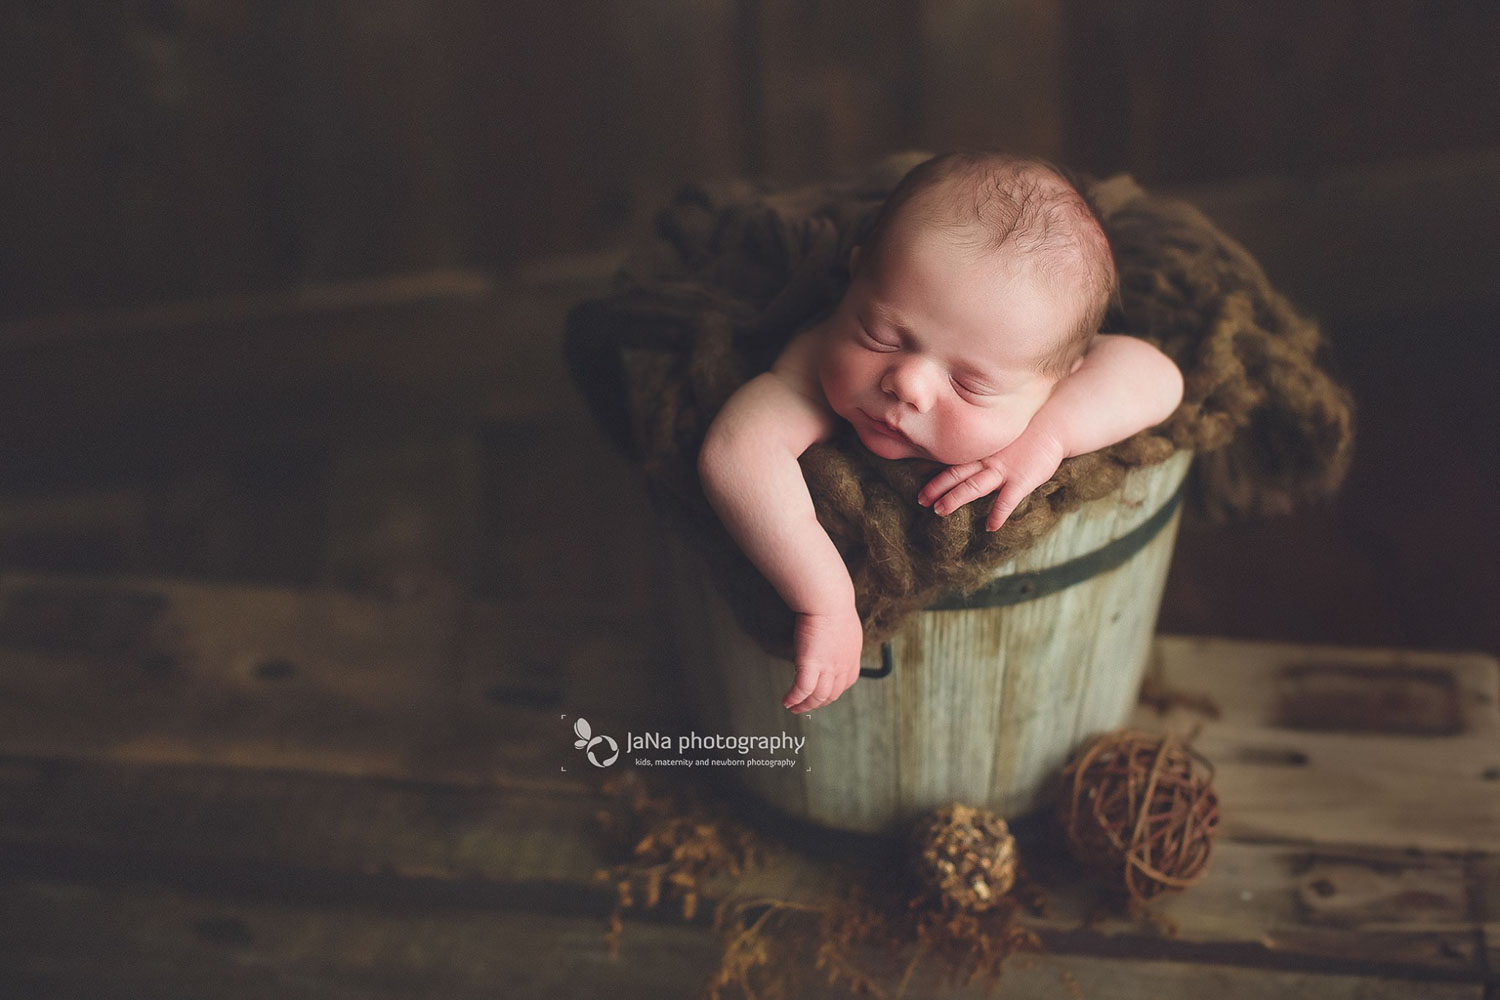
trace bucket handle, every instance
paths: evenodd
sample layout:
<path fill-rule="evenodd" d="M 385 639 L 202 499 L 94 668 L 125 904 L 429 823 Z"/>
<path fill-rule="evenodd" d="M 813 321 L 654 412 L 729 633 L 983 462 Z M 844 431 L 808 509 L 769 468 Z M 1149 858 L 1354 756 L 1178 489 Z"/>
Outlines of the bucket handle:
<path fill-rule="evenodd" d="M 871 668 L 861 667 L 859 674 L 860 678 L 882 678 L 891 674 L 894 668 L 894 656 L 891 643 L 887 641 L 881 643 L 881 665 L 877 668 Z"/>

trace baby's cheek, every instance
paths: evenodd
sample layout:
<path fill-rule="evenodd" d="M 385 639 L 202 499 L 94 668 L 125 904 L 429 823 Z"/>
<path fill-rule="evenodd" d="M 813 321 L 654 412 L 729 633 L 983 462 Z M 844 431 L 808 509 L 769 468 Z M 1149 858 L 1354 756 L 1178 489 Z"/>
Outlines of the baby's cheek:
<path fill-rule="evenodd" d="M 978 410 L 957 417 L 940 431 L 941 460 L 949 464 L 960 464 L 989 457 L 1006 446 L 1020 433 L 1007 413 L 999 412 L 988 412 Z"/>
<path fill-rule="evenodd" d="M 830 404 L 838 411 L 847 408 L 857 395 L 857 388 L 860 382 L 859 366 L 843 352 L 836 352 L 828 360 L 821 373 L 824 392 Z"/>
<path fill-rule="evenodd" d="M 931 439 L 923 443 L 929 453 L 934 460 L 951 465 L 970 461 L 983 456 L 978 455 L 971 430 L 963 425 L 961 421 L 949 419 L 936 422 Z"/>

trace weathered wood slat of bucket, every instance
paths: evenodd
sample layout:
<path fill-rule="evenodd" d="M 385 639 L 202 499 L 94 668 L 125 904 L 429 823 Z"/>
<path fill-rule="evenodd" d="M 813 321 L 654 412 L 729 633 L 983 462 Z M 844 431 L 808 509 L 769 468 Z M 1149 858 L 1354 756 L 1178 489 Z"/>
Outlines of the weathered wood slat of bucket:
<path fill-rule="evenodd" d="M 986 805 L 1012 817 L 1036 808 L 1045 783 L 1075 746 L 1092 733 L 1118 727 L 1128 719 L 1144 671 L 1178 523 L 1177 503 L 1192 454 L 1182 452 L 1157 465 L 1131 471 L 1116 492 L 1066 515 L 1049 535 L 1021 556 L 997 568 L 993 584 L 1004 605 L 967 607 L 953 599 L 915 615 L 887 647 L 866 647 L 861 680 L 834 704 L 798 718 L 779 705 L 795 674 L 793 664 L 768 655 L 741 632 L 695 560 L 678 559 L 679 632 L 702 723 L 728 734 L 806 736 L 796 768 L 734 768 L 757 795 L 787 814 L 832 828 L 872 833 L 889 832 L 923 812 L 955 800 Z M 983 591 L 966 603 L 982 603 Z"/>

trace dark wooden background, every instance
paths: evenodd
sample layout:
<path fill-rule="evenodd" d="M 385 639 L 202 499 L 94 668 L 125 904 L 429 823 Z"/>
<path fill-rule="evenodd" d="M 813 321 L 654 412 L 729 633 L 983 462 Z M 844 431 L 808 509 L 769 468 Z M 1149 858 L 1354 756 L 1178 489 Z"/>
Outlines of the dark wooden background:
<path fill-rule="evenodd" d="M 1500 144 L 1500 37 L 1494 5 L 1483 0 L 1321 0 L 1311 3 L 1193 2 L 1189 0 L 906 0 L 859 7 L 813 0 L 582 0 L 569 4 L 370 0 L 128 0 L 115 4 L 21 0 L 0 10 L 0 204 L 4 225 L 0 304 L 4 315 L 197 297 L 459 264 L 511 267 L 539 255 L 588 250 L 625 236 L 682 179 L 749 172 L 795 182 L 839 173 L 893 148 L 993 145 L 1036 152 L 1094 172 L 1131 171 L 1150 185 L 1188 185 L 1270 174 L 1304 178 L 1386 161 L 1491 152 Z"/>
<path fill-rule="evenodd" d="M 21 997 L 688 996 L 719 961 L 702 906 L 695 926 L 655 911 L 628 916 L 621 962 L 609 963 L 601 939 L 614 891 L 591 876 L 614 856 L 597 831 L 599 772 L 572 749 L 575 718 L 611 733 L 688 730 L 672 630 L 664 614 L 658 530 L 633 471 L 607 449 L 564 375 L 559 339 L 568 305 L 605 287 L 621 251 L 683 179 L 750 174 L 792 183 L 835 175 L 895 148 L 991 145 L 1030 152 L 1188 197 L 1252 250 L 1280 289 L 1320 321 L 1359 404 L 1359 445 L 1348 485 L 1336 500 L 1275 521 L 1183 525 L 1161 610 L 1162 630 L 1230 639 L 1163 639 L 1156 660 L 1158 686 L 1203 695 L 1223 716 L 1180 705 L 1166 721 L 1178 733 L 1201 731 L 1227 803 L 1214 874 L 1159 925 L 1096 927 L 1085 894 L 1064 895 L 1046 942 L 1092 997 L 1500 997 L 1494 660 L 1403 649 L 1500 651 L 1500 393 L 1500 6 L 1493 0 L 573 0 L 10 0 L 0 4 L 0 995 Z M 1007 996 L 1065 996 L 1050 966 L 1005 973 Z M 763 880 L 818 889 L 822 859 Z"/>
<path fill-rule="evenodd" d="M 833 175 L 895 148 L 991 145 L 1038 153 L 1099 174 L 1121 171 L 1194 200 L 1257 253 L 1279 285 L 1323 322 L 1362 405 L 1360 454 L 1345 496 L 1329 507 L 1277 522 L 1186 529 L 1162 617 L 1166 629 L 1251 636 L 1500 650 L 1500 570 L 1492 514 L 1500 479 L 1495 456 L 1500 136 L 1500 19 L 1491 0 L 1259 2 L 1160 0 L 912 0 L 864 5 L 792 0 L 581 0 L 577 3 L 361 0 L 19 0 L 0 8 L 0 567 L 363 587 L 435 579 L 486 593 L 590 598 L 647 615 L 651 559 L 643 500 L 582 418 L 554 353 L 568 300 L 600 286 L 613 257 L 681 180 L 748 173 L 793 182 Z"/>

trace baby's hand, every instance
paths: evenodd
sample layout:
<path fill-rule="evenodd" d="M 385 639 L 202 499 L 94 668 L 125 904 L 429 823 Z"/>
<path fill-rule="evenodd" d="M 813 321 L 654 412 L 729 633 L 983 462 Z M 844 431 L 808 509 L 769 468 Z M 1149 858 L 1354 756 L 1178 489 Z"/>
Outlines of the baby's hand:
<path fill-rule="evenodd" d="M 918 495 L 918 502 L 924 506 L 931 506 L 936 514 L 946 516 L 971 501 L 998 489 L 998 494 L 986 521 L 986 529 L 996 531 L 1025 497 L 1052 477 L 1065 455 L 1065 448 L 1052 436 L 1027 431 L 1004 449 L 982 460 L 950 467 L 929 482 Z"/>
<path fill-rule="evenodd" d="M 792 687 L 783 699 L 783 705 L 795 714 L 801 714 L 831 703 L 854 683 L 859 674 L 863 635 L 861 622 L 851 602 L 846 612 L 828 615 L 798 614 L 795 633 L 797 675 Z"/>

